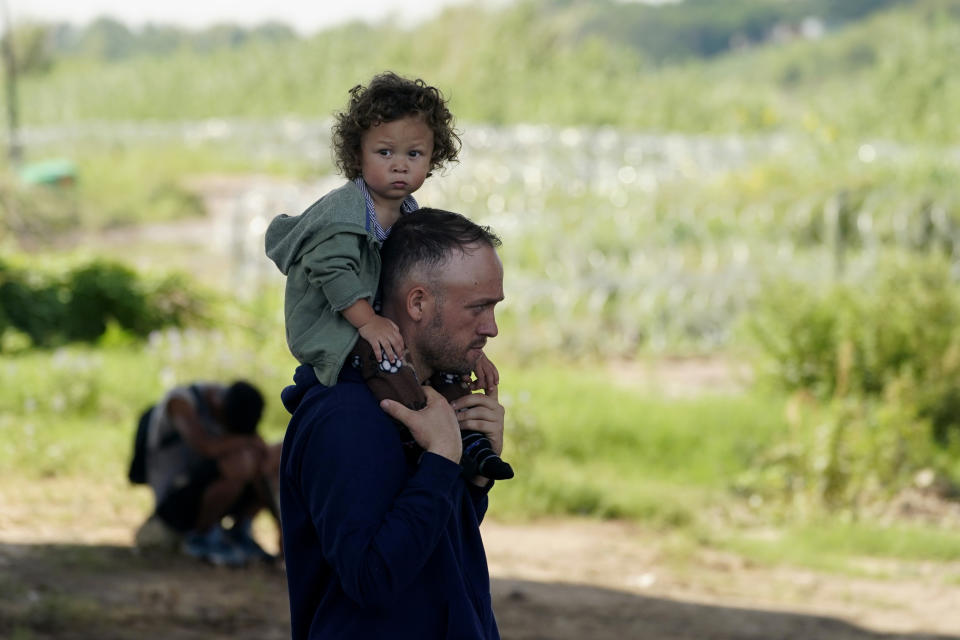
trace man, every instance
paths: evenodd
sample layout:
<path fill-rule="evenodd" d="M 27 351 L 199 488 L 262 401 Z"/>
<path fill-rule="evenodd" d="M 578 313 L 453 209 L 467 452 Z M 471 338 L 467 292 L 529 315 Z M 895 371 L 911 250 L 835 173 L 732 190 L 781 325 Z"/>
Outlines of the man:
<path fill-rule="evenodd" d="M 212 383 L 198 383 L 169 390 L 145 418 L 147 422 L 145 465 L 147 482 L 155 492 L 156 512 L 137 532 L 137 543 L 144 546 L 162 537 L 181 538 L 183 551 L 189 555 L 216 564 L 238 566 L 254 559 L 271 560 L 271 556 L 262 549 L 251 534 L 252 518 L 264 507 L 270 508 L 279 521 L 274 490 L 279 469 L 280 445 L 268 446 L 256 432 L 264 405 L 262 394 L 246 381 L 237 381 L 228 386 Z M 234 525 L 226 531 L 221 523 L 228 515 Z"/>
<path fill-rule="evenodd" d="M 504 409 L 497 400 L 497 388 L 461 397 L 450 404 L 426 386 L 427 406 L 417 413 L 390 399 L 379 405 L 356 369 L 346 365 L 332 388 L 318 384 L 310 367 L 301 366 L 283 396 L 285 405 L 293 414 L 283 444 L 280 491 L 293 638 L 297 640 L 329 638 L 444 638 L 496 640 L 499 636 L 491 605 L 488 571 L 479 529 L 493 482 L 479 476 L 465 478 L 458 463 L 461 458 L 460 428 L 483 432 L 498 455 L 502 449 Z M 503 299 L 503 269 L 495 250 L 500 241 L 489 231 L 451 212 L 425 209 L 401 217 L 382 248 L 382 314 L 396 323 L 409 351 L 405 358 L 423 381 L 436 371 L 471 371 L 487 340 L 497 335 L 494 307 Z"/>

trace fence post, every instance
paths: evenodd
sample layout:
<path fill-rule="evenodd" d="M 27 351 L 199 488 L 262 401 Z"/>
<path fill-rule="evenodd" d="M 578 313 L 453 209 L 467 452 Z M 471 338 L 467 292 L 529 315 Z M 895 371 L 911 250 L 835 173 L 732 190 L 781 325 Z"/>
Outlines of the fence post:
<path fill-rule="evenodd" d="M 3 54 L 6 71 L 6 96 L 8 123 L 8 153 L 12 167 L 16 169 L 22 161 L 22 149 L 19 138 L 16 58 L 13 45 L 13 31 L 8 6 L 6 0 L 0 0 L 0 7 L 4 19 Z"/>

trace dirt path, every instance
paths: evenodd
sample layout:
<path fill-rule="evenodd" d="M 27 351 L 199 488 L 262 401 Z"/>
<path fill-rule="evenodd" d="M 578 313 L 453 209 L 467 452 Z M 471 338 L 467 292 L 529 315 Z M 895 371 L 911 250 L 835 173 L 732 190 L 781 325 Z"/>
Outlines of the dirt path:
<path fill-rule="evenodd" d="M 631 524 L 574 520 L 561 520 L 526 524 L 487 523 L 483 526 L 493 581 L 494 604 L 504 639 L 668 639 L 697 640 L 705 638 L 737 640 L 783 638 L 859 640 L 878 638 L 960 638 L 960 586 L 956 584 L 957 567 L 911 568 L 896 579 L 872 580 L 821 574 L 805 570 L 752 567 L 736 556 L 702 552 L 679 566 L 664 551 L 664 539 Z M 288 637 L 288 616 L 283 571 L 265 566 L 233 571 L 204 566 L 178 556 L 135 553 L 129 545 L 130 530 L 115 523 L 97 529 L 71 530 L 73 526 L 33 527 L 10 513 L 0 521 L 0 637 L 73 639 L 88 638 L 127 640 L 136 638 L 264 640 Z"/>
<path fill-rule="evenodd" d="M 484 532 L 492 574 L 498 578 L 494 591 L 506 638 L 726 638 L 820 638 L 843 639 L 890 637 L 960 637 L 960 589 L 955 582 L 960 566 L 903 566 L 891 568 L 899 577 L 881 580 L 839 576 L 792 568 L 766 568 L 751 565 L 736 555 L 701 551 L 678 565 L 664 549 L 665 540 L 631 524 L 570 520 L 528 525 L 490 524 Z"/>

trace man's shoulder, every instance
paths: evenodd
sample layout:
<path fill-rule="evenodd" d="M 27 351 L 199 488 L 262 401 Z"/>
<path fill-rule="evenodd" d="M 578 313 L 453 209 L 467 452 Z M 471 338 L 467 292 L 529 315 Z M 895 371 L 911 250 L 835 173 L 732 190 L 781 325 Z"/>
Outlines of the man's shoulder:
<path fill-rule="evenodd" d="M 362 421 L 389 421 L 388 417 L 379 407 L 377 400 L 357 372 L 347 365 L 335 385 L 328 386 L 318 385 L 304 397 L 296 413 L 311 417 L 312 421 L 334 422 L 348 419 L 353 422 Z"/>
<path fill-rule="evenodd" d="M 396 431 L 390 418 L 380 408 L 376 399 L 363 381 L 341 379 L 332 386 L 318 385 L 305 396 L 291 419 L 284 447 L 289 447 L 289 458 L 315 459 L 347 451 L 370 451 L 374 449 L 388 449 L 395 445 Z"/>

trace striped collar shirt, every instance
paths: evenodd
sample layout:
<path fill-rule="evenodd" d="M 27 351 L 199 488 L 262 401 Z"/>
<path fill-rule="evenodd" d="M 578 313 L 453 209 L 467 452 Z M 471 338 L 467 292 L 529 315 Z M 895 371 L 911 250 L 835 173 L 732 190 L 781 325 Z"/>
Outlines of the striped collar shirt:
<path fill-rule="evenodd" d="M 358 187 L 363 195 L 366 203 L 366 229 L 373 232 L 378 241 L 384 242 L 390 233 L 390 228 L 384 229 L 378 221 L 372 197 L 366 184 L 362 177 L 358 177 L 353 181 Z M 419 206 L 417 202 L 412 195 L 408 195 L 401 204 L 400 210 L 401 216 L 417 210 Z"/>

